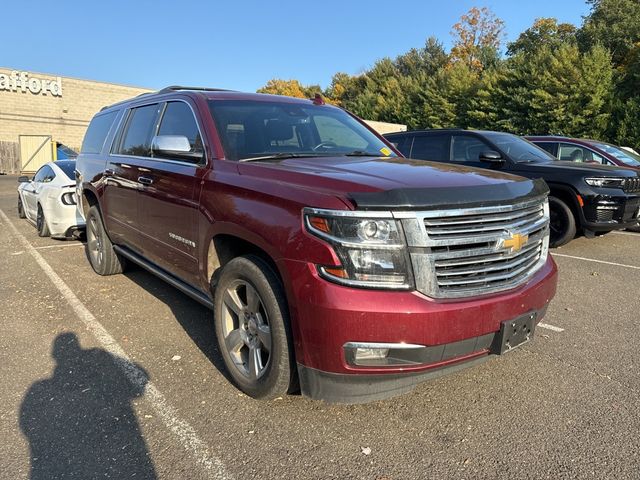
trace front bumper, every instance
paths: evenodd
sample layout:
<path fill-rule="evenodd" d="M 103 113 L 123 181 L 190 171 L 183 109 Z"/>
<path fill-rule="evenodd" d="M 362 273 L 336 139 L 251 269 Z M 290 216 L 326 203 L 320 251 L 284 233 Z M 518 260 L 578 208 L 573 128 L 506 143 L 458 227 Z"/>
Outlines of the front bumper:
<path fill-rule="evenodd" d="M 405 391 L 426 378 L 488 356 L 492 337 L 500 330 L 501 323 L 529 312 L 537 312 L 537 322 L 541 319 L 549 302 L 555 294 L 557 281 L 557 268 L 550 257 L 544 266 L 525 284 L 513 290 L 471 299 L 435 300 L 414 291 L 399 292 L 350 288 L 333 284 L 319 277 L 313 266 L 303 262 L 285 261 L 279 266 L 286 270 L 291 281 L 287 282 L 288 298 L 297 300 L 290 303 L 294 339 L 302 392 L 313 398 L 350 403 L 369 401 L 390 396 Z M 390 366 L 354 365 L 345 346 L 351 342 L 409 344 L 426 347 L 424 361 Z"/>
<path fill-rule="evenodd" d="M 583 228 L 596 232 L 604 232 L 637 226 L 640 218 L 640 196 L 634 195 L 592 195 L 594 196 L 583 197 L 584 201 L 584 207 L 582 208 L 583 220 Z"/>

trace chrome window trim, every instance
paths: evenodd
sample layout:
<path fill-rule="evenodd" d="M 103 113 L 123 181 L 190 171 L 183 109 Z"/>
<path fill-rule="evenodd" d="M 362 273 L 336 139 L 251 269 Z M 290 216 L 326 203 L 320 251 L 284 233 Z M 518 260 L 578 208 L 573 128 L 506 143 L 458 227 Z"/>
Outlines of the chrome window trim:
<path fill-rule="evenodd" d="M 122 157 L 156 161 L 182 165 L 199 166 L 208 165 L 208 157 L 206 153 L 205 138 L 202 133 L 200 124 L 193 108 L 190 103 L 183 99 L 175 98 L 147 102 L 134 105 L 127 106 L 120 120 L 109 150 L 109 157 Z M 157 134 L 163 119 L 167 106 L 171 102 L 184 102 L 190 109 L 198 130 L 203 146 L 203 161 L 197 163 L 192 162 L 166 159 L 155 157 L 138 156 L 116 153 L 114 151 L 116 140 L 121 143 L 123 137 L 125 125 L 122 124 L 130 116 L 133 109 L 156 104 L 162 106 L 158 119 L 154 126 L 154 136 Z"/>

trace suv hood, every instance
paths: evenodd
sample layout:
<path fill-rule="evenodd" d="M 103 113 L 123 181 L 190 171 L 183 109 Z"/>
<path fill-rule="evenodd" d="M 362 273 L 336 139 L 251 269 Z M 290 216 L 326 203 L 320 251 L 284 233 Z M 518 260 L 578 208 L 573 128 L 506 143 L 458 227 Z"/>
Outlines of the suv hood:
<path fill-rule="evenodd" d="M 546 163 L 517 163 L 513 170 L 521 171 L 547 173 L 566 171 L 587 176 L 616 177 L 634 177 L 638 174 L 633 170 L 625 167 L 617 166 L 593 164 L 589 164 L 567 161 L 553 161 Z"/>
<path fill-rule="evenodd" d="M 544 194 L 547 190 L 546 184 L 502 172 L 396 157 L 392 158 L 356 157 L 315 157 L 287 159 L 279 161 L 239 163 L 239 174 L 251 175 L 326 193 L 331 193 L 338 197 L 347 198 L 358 208 L 385 208 L 396 207 L 421 208 L 462 205 L 488 205 L 513 201 L 521 197 Z"/>

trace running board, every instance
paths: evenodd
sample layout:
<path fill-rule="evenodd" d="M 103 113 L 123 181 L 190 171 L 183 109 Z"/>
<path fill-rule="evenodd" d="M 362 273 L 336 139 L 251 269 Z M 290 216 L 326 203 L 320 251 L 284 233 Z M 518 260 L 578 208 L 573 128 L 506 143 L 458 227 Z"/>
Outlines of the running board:
<path fill-rule="evenodd" d="M 147 270 L 179 290 L 188 296 L 205 306 L 213 310 L 213 302 L 204 293 L 179 279 L 152 263 L 133 252 L 120 246 L 114 245 L 113 248 L 117 253 Z"/>

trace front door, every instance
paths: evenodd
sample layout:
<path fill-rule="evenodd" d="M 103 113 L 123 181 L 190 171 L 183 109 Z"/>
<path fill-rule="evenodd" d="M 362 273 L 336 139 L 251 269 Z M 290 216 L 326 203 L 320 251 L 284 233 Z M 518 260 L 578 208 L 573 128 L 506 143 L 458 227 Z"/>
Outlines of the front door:
<path fill-rule="evenodd" d="M 169 271 L 188 283 L 198 285 L 198 221 L 200 182 L 206 171 L 201 134 L 191 106 L 184 101 L 171 101 L 166 104 L 157 131 L 157 135 L 177 135 L 187 137 L 191 146 L 191 153 L 201 153 L 200 160 L 192 160 L 164 154 L 153 153 L 154 157 L 139 163 L 139 179 L 143 184 L 139 192 L 139 222 L 144 244 L 143 255 L 159 266 Z"/>

